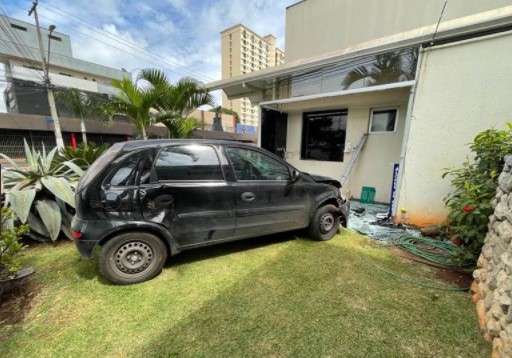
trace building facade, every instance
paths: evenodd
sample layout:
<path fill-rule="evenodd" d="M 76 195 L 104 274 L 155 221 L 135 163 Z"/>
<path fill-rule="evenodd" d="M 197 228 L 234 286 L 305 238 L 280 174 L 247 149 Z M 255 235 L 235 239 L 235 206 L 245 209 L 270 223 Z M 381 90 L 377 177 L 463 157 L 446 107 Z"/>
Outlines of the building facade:
<path fill-rule="evenodd" d="M 34 138 L 32 144 L 36 147 L 40 147 L 42 142 L 51 147 L 55 145 L 52 123 L 44 81 L 44 75 L 36 26 L 26 22 L 0 15 L 0 63 L 3 67 L 0 77 L 0 85 L 3 89 L 3 104 L 0 116 L 1 133 L 0 138 L 0 151 L 16 155 L 23 147 L 23 137 Z M 111 84 L 113 79 L 121 80 L 131 76 L 128 72 L 73 58 L 70 36 L 62 33 L 41 29 L 43 41 L 45 58 L 49 64 L 49 77 L 55 93 L 65 91 L 72 88 L 86 94 L 96 96 L 100 99 L 108 100 L 109 96 L 117 94 L 117 90 Z M 89 140 L 101 143 L 122 140 L 130 137 L 135 131 L 123 125 L 102 128 L 89 122 L 88 134 Z M 74 124 L 62 123 L 74 117 L 74 112 L 55 96 L 58 115 L 62 118 L 61 123 L 64 142 L 68 144 L 82 141 L 80 133 L 65 131 L 75 128 Z M 16 123 L 22 120 L 26 123 Z"/>
<path fill-rule="evenodd" d="M 286 38 L 287 60 L 285 65 L 206 85 L 211 89 L 223 89 L 229 98 L 247 96 L 262 109 L 259 124 L 259 145 L 284 157 L 298 169 L 339 179 L 348 176 L 341 189 L 346 196 L 361 199 L 363 186 L 375 188 L 375 201 L 392 204 L 392 213 L 396 221 L 404 221 L 421 226 L 441 224 L 448 214 L 442 199 L 451 191 L 450 179 L 441 177 L 446 168 L 460 166 L 470 152 L 468 145 L 478 133 L 491 127 L 504 128 L 512 110 L 512 103 L 506 98 L 512 90 L 512 68 L 508 59 L 512 54 L 512 7 L 509 0 L 486 2 L 475 0 L 451 0 L 445 5 L 445 1 L 400 0 L 388 1 L 366 0 L 305 0 L 287 8 Z M 364 143 L 361 150 L 357 149 L 359 143 Z"/>
<path fill-rule="evenodd" d="M 276 47 L 276 39 L 274 35 L 269 35 L 262 37 L 240 23 L 221 32 L 221 48 L 222 70 L 222 78 L 227 79 L 279 65 L 284 64 L 284 52 Z M 242 124 L 256 126 L 258 125 L 259 113 L 259 106 L 251 102 L 249 98 L 233 98 L 229 99 L 223 92 L 222 102 L 222 106 L 234 110 L 239 114 Z"/>

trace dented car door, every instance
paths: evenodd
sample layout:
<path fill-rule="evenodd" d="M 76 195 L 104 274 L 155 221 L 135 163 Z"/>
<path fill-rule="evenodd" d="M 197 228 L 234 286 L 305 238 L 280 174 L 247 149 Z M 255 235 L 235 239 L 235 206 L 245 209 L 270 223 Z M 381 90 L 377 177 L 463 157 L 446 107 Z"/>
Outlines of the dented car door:
<path fill-rule="evenodd" d="M 235 224 L 233 187 L 226 182 L 219 158 L 219 154 L 215 146 L 205 145 L 190 144 L 186 145 L 177 145 L 165 147 L 159 152 L 152 168 L 152 178 L 148 184 L 140 183 L 140 202 L 143 214 L 146 220 L 165 225 L 176 242 L 181 247 L 194 246 L 226 239 L 233 237 Z"/>

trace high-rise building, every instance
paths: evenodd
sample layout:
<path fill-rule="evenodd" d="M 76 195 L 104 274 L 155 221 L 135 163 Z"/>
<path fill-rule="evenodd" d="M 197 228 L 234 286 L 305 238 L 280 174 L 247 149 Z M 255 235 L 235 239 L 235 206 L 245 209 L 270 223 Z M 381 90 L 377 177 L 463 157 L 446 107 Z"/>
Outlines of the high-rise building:
<path fill-rule="evenodd" d="M 279 65 L 284 63 L 284 52 L 276 47 L 276 37 L 270 34 L 262 37 L 242 24 L 238 24 L 221 32 L 222 79 L 234 77 L 270 67 Z M 257 105 L 253 105 L 248 98 L 235 99 L 231 100 L 223 92 L 222 102 L 222 106 L 236 111 L 240 117 L 240 121 L 244 124 L 256 126 L 258 124 L 259 110 Z"/>

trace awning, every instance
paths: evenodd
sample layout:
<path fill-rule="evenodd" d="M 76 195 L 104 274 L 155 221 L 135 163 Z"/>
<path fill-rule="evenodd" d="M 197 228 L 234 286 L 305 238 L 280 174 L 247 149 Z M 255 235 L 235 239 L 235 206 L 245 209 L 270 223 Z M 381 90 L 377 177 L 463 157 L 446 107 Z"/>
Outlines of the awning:
<path fill-rule="evenodd" d="M 296 61 L 235 77 L 213 82 L 206 84 L 206 88 L 210 90 L 222 89 L 229 98 L 236 98 L 258 96 L 262 99 L 262 92 L 281 79 L 305 71 L 319 69 L 325 66 L 400 49 L 409 47 L 422 45 L 431 46 L 452 41 L 460 41 L 465 36 L 469 37 L 473 34 L 504 30 L 512 25 L 512 6 L 508 6 L 497 9 L 460 18 L 431 25 L 366 42 L 361 43 L 351 47 L 314 57 Z M 435 41 L 432 40 L 435 33 Z"/>

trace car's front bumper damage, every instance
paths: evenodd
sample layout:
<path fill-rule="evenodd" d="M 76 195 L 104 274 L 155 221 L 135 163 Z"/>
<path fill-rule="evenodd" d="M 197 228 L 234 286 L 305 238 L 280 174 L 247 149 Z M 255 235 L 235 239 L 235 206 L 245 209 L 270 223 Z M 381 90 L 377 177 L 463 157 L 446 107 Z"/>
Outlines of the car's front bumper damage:
<path fill-rule="evenodd" d="M 350 210 L 350 201 L 345 199 L 340 198 L 339 200 L 338 198 L 338 206 L 337 211 L 340 216 L 341 221 L 341 225 L 344 227 L 348 227 L 348 222 Z"/>

